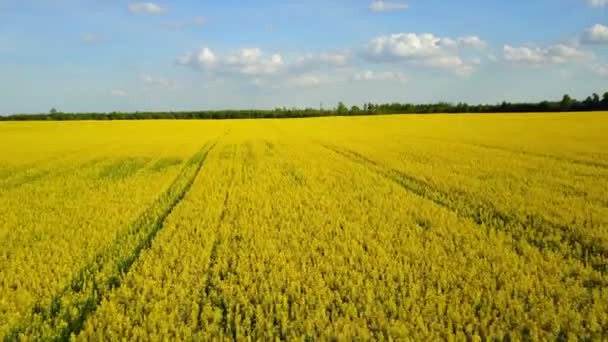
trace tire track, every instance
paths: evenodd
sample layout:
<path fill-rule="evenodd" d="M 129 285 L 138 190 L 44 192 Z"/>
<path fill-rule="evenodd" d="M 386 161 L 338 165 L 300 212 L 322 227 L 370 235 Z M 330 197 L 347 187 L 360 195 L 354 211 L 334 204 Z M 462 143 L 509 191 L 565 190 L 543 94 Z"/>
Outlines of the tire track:
<path fill-rule="evenodd" d="M 516 240 L 524 240 L 534 246 L 541 251 L 549 250 L 576 258 L 585 265 L 589 265 L 597 271 L 603 273 L 608 272 L 608 249 L 601 241 L 585 236 L 582 232 L 572 231 L 568 226 L 556 224 L 548 221 L 541 217 L 529 214 L 523 219 L 500 210 L 491 203 L 477 198 L 472 198 L 463 192 L 447 192 L 439 190 L 426 182 L 397 170 L 382 165 L 356 152 L 330 145 L 320 144 L 325 148 L 330 150 L 353 162 L 364 166 L 397 184 L 404 189 L 426 199 L 455 213 L 459 216 L 473 221 L 476 225 L 494 227 L 506 231 Z M 555 239 L 555 232 L 560 233 L 559 240 Z M 568 246 L 567 251 L 562 248 L 562 244 Z"/>
<path fill-rule="evenodd" d="M 425 137 L 417 137 L 415 138 L 420 139 L 446 143 L 459 144 L 497 151 L 504 152 L 538 158 L 550 159 L 559 162 L 564 162 L 577 165 L 604 169 L 608 169 L 608 164 L 594 161 L 578 159 L 574 159 L 566 157 L 543 153 L 521 150 L 504 147 L 477 143 L 464 141 L 454 141 L 445 139 L 441 139 Z"/>
<path fill-rule="evenodd" d="M 230 200 L 230 193 L 234 186 L 236 174 L 234 167 L 230 174 L 230 182 L 225 194 L 222 208 L 218 217 L 218 221 L 214 230 L 215 234 L 209 257 L 209 261 L 207 265 L 206 275 L 198 301 L 198 306 L 201 311 L 198 313 L 197 322 L 198 329 L 202 329 L 205 324 L 202 309 L 206 305 L 219 306 L 222 310 L 222 325 L 228 332 L 228 309 L 226 301 L 222 299 L 218 304 L 212 297 L 219 292 L 212 278 L 213 275 L 217 273 L 218 257 L 222 237 L 219 230 L 226 216 L 227 212 L 228 204 Z M 234 150 L 230 156 L 233 157 L 236 155 L 236 145 L 233 145 Z M 225 155 L 222 157 L 229 160 L 229 156 Z"/>
<path fill-rule="evenodd" d="M 548 162 L 557 163 L 565 163 L 574 168 L 570 170 L 577 177 L 593 178 L 599 180 L 608 181 L 608 176 L 605 172 L 608 168 L 608 164 L 604 164 L 599 162 L 584 161 L 562 157 L 531 152 L 489 145 L 463 141 L 423 137 L 416 137 L 413 139 L 431 141 L 454 145 L 464 146 L 470 148 L 494 151 L 498 151 L 503 158 L 506 154 L 523 156 L 527 160 L 534 161 L 534 163 Z M 602 197 L 587 193 L 575 188 L 567 183 L 572 180 L 570 176 L 565 175 L 560 172 L 555 174 L 556 167 L 551 167 L 551 173 L 554 178 L 551 182 L 558 186 L 560 192 L 569 197 L 574 197 L 583 199 L 600 207 L 608 208 L 608 201 Z M 550 168 L 545 165 L 541 169 L 545 171 Z M 404 152 L 400 154 L 410 159 Z M 588 168 L 593 167 L 593 171 Z"/>
<path fill-rule="evenodd" d="M 35 168 L 40 167 L 46 169 L 55 170 L 54 164 L 59 160 L 66 159 L 78 154 L 78 151 L 68 151 L 68 152 L 50 157 L 43 158 L 34 162 L 30 162 L 26 164 L 19 166 L 11 166 L 8 164 L 0 164 L 0 182 L 5 182 L 10 180 L 16 178 L 23 176 L 27 176 L 28 173 L 41 172 Z M 52 171 L 46 170 L 49 174 Z"/>
<path fill-rule="evenodd" d="M 97 308 L 105 294 L 121 285 L 121 277 L 128 272 L 143 250 L 149 248 L 152 242 L 163 226 L 166 219 L 174 209 L 185 197 L 200 172 L 209 153 L 218 144 L 218 138 L 213 144 L 207 143 L 185 164 L 180 173 L 166 191 L 159 196 L 134 222 L 129 230 L 120 236 L 105 250 L 100 253 L 74 276 L 69 285 L 56 294 L 49 304 L 36 304 L 30 314 L 5 337 L 5 341 L 17 341 L 24 336 L 34 340 L 68 341 L 72 335 L 77 335 L 82 328 L 85 321 Z"/>
<path fill-rule="evenodd" d="M 480 148 L 493 150 L 511 153 L 540 158 L 551 159 L 555 161 L 584 166 L 604 169 L 608 169 L 608 164 L 587 160 L 575 159 L 549 154 L 520 150 L 511 149 L 503 147 L 482 144 L 472 143 L 466 143 L 467 145 L 474 146 Z"/>
<path fill-rule="evenodd" d="M 95 166 L 103 162 L 103 159 L 96 158 L 98 159 L 93 159 L 86 162 L 66 167 L 60 170 L 44 169 L 40 170 L 32 169 L 25 171 L 18 175 L 13 176 L 4 180 L 0 179 L 0 189 L 7 191 L 32 183 L 61 177 L 74 174 L 81 170 L 86 170 Z"/>

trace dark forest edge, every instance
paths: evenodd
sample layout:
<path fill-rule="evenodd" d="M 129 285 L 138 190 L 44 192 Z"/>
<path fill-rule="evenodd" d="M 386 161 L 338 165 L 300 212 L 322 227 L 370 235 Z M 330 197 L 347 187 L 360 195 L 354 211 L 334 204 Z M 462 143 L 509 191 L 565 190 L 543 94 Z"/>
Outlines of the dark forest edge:
<path fill-rule="evenodd" d="M 320 109 L 308 108 L 304 109 L 292 108 L 277 108 L 273 110 L 218 110 L 196 111 L 158 112 L 145 112 L 125 113 L 121 112 L 99 113 L 64 113 L 53 109 L 47 114 L 17 114 L 5 116 L 0 116 L 0 121 L 32 121 L 95 120 L 138 120 L 161 119 L 243 119 L 266 118 L 300 118 L 311 117 L 377 115 L 400 114 L 467 113 L 527 113 L 550 112 L 579 112 L 608 110 L 608 91 L 601 98 L 596 92 L 582 101 L 578 101 L 565 94 L 561 101 L 544 101 L 536 103 L 512 103 L 504 102 L 493 105 L 486 104 L 472 105 L 465 103 L 456 104 L 444 102 L 429 104 L 394 103 L 380 104 L 367 103 L 361 108 L 357 106 L 348 107 L 341 101 L 336 108 L 328 109 Z"/>

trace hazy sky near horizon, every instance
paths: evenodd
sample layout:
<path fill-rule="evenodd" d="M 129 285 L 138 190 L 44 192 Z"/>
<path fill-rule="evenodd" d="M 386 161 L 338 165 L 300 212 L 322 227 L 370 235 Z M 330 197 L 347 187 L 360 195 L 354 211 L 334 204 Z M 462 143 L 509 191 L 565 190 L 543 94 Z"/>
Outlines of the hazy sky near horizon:
<path fill-rule="evenodd" d="M 566 93 L 580 99 L 592 93 L 608 91 L 608 0 L 409 0 L 397 1 L 345 0 L 228 0 L 224 1 L 166 0 L 137 1 L 113 0 L 0 0 L 0 114 L 47 112 L 51 108 L 72 112 L 244 108 L 304 107 L 333 106 L 341 100 L 350 105 L 366 102 L 395 102 L 466 101 L 471 103 L 555 99 Z"/>

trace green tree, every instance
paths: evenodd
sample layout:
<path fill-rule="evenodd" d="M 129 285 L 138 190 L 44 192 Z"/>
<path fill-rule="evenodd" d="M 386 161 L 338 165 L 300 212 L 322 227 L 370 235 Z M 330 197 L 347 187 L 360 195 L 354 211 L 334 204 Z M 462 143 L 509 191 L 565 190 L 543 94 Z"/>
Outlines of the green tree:
<path fill-rule="evenodd" d="M 374 112 L 375 112 L 375 108 L 376 108 L 374 104 L 372 103 L 368 103 L 367 107 L 367 111 L 370 115 L 371 114 Z"/>
<path fill-rule="evenodd" d="M 560 103 L 561 108 L 563 109 L 567 109 L 573 104 L 574 100 L 567 94 L 565 94 L 562 99 Z"/>
<path fill-rule="evenodd" d="M 345 104 L 341 101 L 338 103 L 337 112 L 340 115 L 344 115 L 348 114 L 348 109 Z"/>

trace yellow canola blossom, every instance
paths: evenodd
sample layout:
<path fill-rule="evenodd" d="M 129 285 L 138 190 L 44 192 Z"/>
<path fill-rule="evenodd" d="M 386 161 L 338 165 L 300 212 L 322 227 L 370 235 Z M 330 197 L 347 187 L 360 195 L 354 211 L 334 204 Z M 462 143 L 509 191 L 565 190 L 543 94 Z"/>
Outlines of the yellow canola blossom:
<path fill-rule="evenodd" d="M 30 145 L 4 149 L 0 152 L 4 162 L 12 166 L 22 163 L 19 153 L 36 153 L 40 156 L 55 155 L 62 151 L 68 155 L 60 160 L 42 162 L 49 171 L 38 177 L 25 177 L 19 172 L 12 172 L 5 183 L 0 183 L 0 206 L 3 210 L 0 221 L 0 335 L 9 335 L 22 330 L 34 320 L 46 316 L 51 307 L 58 311 L 80 310 L 62 302 L 63 294 L 72 290 L 80 274 L 100 256 L 145 213 L 162 191 L 169 187 L 189 158 L 217 133 L 197 130 L 198 141 L 188 141 L 184 144 L 170 144 L 168 149 L 154 133 L 161 134 L 161 129 L 152 127 L 150 140 L 156 140 L 153 148 L 134 142 L 133 125 L 99 125 L 85 137 L 70 136 L 72 125 L 61 126 L 58 133 L 54 123 L 40 131 L 40 124 L 31 123 L 18 126 L 24 136 L 30 136 L 30 130 L 38 131 L 40 141 L 52 140 L 56 150 L 46 151 L 44 146 L 36 152 L 33 140 Z M 87 122 L 81 129 L 91 128 Z M 64 142 L 60 145 L 54 138 Z M 45 165 L 52 164 L 54 169 Z"/>
<path fill-rule="evenodd" d="M 40 150 L 23 146 L 31 161 L 21 160 L 12 152 L 0 148 L 0 188 L 5 187 L 0 199 L 15 209 L 0 217 L 0 287 L 0 332 L 9 339 L 142 340 L 495 340 L 607 340 L 608 336 L 608 138 L 608 113 L 575 114 L 391 116 L 284 120 L 34 123 L 0 127 L 0 132 L 10 132 L 0 142 L 23 141 L 37 133 L 65 141 Z M 62 205 L 79 201 L 91 206 L 89 210 Z M 45 194 L 33 211 L 35 194 Z"/>

